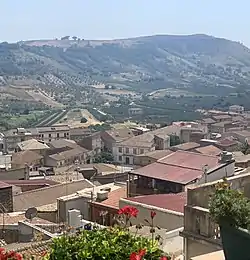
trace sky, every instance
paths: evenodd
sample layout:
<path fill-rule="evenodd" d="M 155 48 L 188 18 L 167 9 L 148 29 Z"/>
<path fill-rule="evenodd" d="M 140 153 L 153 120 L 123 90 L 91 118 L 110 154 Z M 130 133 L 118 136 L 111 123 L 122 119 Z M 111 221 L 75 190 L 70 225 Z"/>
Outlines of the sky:
<path fill-rule="evenodd" d="M 250 48 L 250 35 L 249 31 L 250 23 L 250 0 L 244 0 L 156 0 L 59 0 L 0 0 L 0 42 L 4 41 L 13 42 L 23 40 L 59 38 L 66 35 L 75 36 L 86 39 L 111 39 L 160 34 L 192 34 L 201 33 L 229 39 L 241 42 Z"/>

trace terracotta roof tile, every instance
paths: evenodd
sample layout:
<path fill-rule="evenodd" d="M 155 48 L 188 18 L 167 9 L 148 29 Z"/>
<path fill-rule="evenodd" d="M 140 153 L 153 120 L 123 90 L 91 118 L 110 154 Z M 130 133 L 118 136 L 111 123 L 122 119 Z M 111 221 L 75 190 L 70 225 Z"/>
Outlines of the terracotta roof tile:
<path fill-rule="evenodd" d="M 222 150 L 221 150 L 215 146 L 213 145 L 208 145 L 208 146 L 197 148 L 195 150 L 200 153 L 203 154 L 208 155 L 219 156 L 221 154 Z"/>
<path fill-rule="evenodd" d="M 108 195 L 108 199 L 105 200 L 101 203 L 104 205 L 105 205 L 115 208 L 119 209 L 119 202 L 120 198 L 125 198 L 127 195 L 127 191 L 126 187 L 121 187 L 123 188 L 120 188 L 110 192 Z"/>

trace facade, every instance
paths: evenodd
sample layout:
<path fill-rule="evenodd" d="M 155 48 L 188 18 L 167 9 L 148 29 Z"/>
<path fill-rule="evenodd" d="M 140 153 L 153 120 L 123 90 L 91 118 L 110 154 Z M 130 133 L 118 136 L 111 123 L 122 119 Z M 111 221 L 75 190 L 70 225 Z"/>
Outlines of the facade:
<path fill-rule="evenodd" d="M 101 136 L 100 132 L 96 132 L 98 133 L 94 133 L 86 137 L 82 138 L 82 140 L 78 141 L 78 144 L 83 147 L 91 151 L 93 151 L 94 154 L 99 154 L 101 152 L 102 148 L 102 143 Z"/>
<path fill-rule="evenodd" d="M 143 109 L 138 107 L 130 107 L 128 110 L 129 115 L 132 116 L 142 115 L 143 113 Z"/>
<path fill-rule="evenodd" d="M 88 155 L 89 151 L 87 149 L 80 147 L 75 148 L 58 153 L 45 156 L 45 166 L 52 167 L 61 167 L 70 165 L 75 164 L 86 163 L 88 159 Z"/>
<path fill-rule="evenodd" d="M 209 214 L 208 206 L 209 198 L 215 189 L 217 181 L 212 183 L 208 183 L 197 187 L 188 189 L 187 194 L 187 204 L 184 210 L 184 229 L 181 234 L 184 238 L 184 250 L 185 260 L 196 259 L 197 256 L 214 252 L 222 249 L 222 246 L 220 236 L 219 226 L 213 222 Z M 237 175 L 226 179 L 230 182 L 233 189 L 241 189 L 246 197 L 250 197 L 249 189 L 248 189 L 250 182 L 250 173 L 244 173 L 246 174 Z"/>
<path fill-rule="evenodd" d="M 27 140 L 34 139 L 48 143 L 52 141 L 52 140 L 65 139 L 70 139 L 70 129 L 68 125 L 57 125 L 49 127 L 28 128 L 30 129 L 20 128 L 14 129 L 4 132 L 4 141 L 7 150 L 12 151 L 14 150 L 18 143 L 22 142 Z"/>
<path fill-rule="evenodd" d="M 13 203 L 12 190 L 12 186 L 4 182 L 0 182 L 0 212 L 3 213 L 12 212 L 13 210 Z"/>
<path fill-rule="evenodd" d="M 131 197 L 140 195 L 184 192 L 188 187 L 202 183 L 204 183 L 222 178 L 226 176 L 231 176 L 234 174 L 235 164 L 231 154 L 223 153 L 220 158 L 215 156 L 203 155 L 198 153 L 182 151 L 179 151 L 172 153 L 156 162 L 141 168 L 133 170 L 129 173 L 128 190 L 128 196 Z"/>

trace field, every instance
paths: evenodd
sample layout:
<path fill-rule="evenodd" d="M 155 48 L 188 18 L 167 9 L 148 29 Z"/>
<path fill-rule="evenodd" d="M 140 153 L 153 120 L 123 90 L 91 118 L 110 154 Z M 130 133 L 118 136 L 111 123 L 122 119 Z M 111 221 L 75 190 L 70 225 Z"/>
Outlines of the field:
<path fill-rule="evenodd" d="M 87 109 L 73 109 L 69 111 L 68 112 L 59 122 L 55 122 L 55 124 L 58 123 L 62 123 L 67 124 L 71 127 L 74 128 L 83 127 L 87 127 L 91 125 L 103 124 L 102 123 L 94 117 Z M 81 123 L 81 120 L 83 117 L 87 119 L 87 122 L 85 123 Z"/>

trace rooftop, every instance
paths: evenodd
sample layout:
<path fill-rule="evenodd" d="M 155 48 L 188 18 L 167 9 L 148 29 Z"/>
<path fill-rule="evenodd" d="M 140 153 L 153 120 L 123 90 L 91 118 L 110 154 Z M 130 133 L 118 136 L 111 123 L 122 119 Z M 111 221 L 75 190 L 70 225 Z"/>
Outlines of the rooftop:
<path fill-rule="evenodd" d="M 199 178 L 203 175 L 203 169 L 204 165 L 208 165 L 210 169 L 215 167 L 221 165 L 218 160 L 216 156 L 205 155 L 197 153 L 184 151 L 177 151 L 161 159 L 156 162 L 141 168 L 135 170 L 130 172 L 138 175 L 172 182 L 184 184 L 185 185 Z"/>
<path fill-rule="evenodd" d="M 57 161 L 59 161 L 71 158 L 72 157 L 83 154 L 84 153 L 88 152 L 88 150 L 82 147 L 79 146 L 75 148 L 70 150 L 64 151 L 63 152 L 50 155 L 48 156 L 51 158 Z"/>
<path fill-rule="evenodd" d="M 41 127 L 36 128 L 39 133 L 51 132 L 58 131 L 69 131 L 70 129 L 71 128 L 67 125 L 53 125 L 55 126 Z"/>
<path fill-rule="evenodd" d="M 149 157 L 157 160 L 162 158 L 174 152 L 170 150 L 156 150 L 146 153 L 137 155 L 137 157 Z"/>
<path fill-rule="evenodd" d="M 212 117 L 216 120 L 228 119 L 230 119 L 233 118 L 229 115 L 216 115 Z"/>
<path fill-rule="evenodd" d="M 108 135 L 113 138 L 116 142 L 120 142 L 125 140 L 134 136 L 133 132 L 131 132 L 133 131 L 127 128 L 122 128 L 120 129 L 114 129 L 103 132 L 102 135 L 102 136 L 106 137 L 104 136 Z"/>
<path fill-rule="evenodd" d="M 241 130 L 243 131 L 236 131 L 235 133 L 240 136 L 245 137 L 250 137 L 250 131 L 246 130 Z"/>
<path fill-rule="evenodd" d="M 222 150 L 221 150 L 215 146 L 213 145 L 208 145 L 208 146 L 196 148 L 195 150 L 200 153 L 206 155 L 219 156 L 222 152 Z"/>
<path fill-rule="evenodd" d="M 126 198 L 125 200 L 127 201 L 136 202 L 138 203 L 152 206 L 169 210 L 177 212 L 184 213 L 184 205 L 186 204 L 187 200 L 187 195 L 186 191 L 181 193 L 173 194 L 161 194 L 147 195 L 134 197 Z"/>
<path fill-rule="evenodd" d="M 0 182 L 0 189 L 8 188 L 12 186 L 11 185 L 5 182 L 1 181 Z"/>
<path fill-rule="evenodd" d="M 200 144 L 193 142 L 186 142 L 188 143 L 184 143 L 177 145 L 173 146 L 169 149 L 179 150 L 183 150 L 185 151 L 193 149 L 200 147 Z"/>
<path fill-rule="evenodd" d="M 201 120 L 202 122 L 208 124 L 212 124 L 216 122 L 216 121 L 211 118 L 205 118 Z"/>
<path fill-rule="evenodd" d="M 38 153 L 28 150 L 25 150 L 20 152 L 14 153 L 12 155 L 12 163 L 18 165 L 24 166 L 26 164 L 31 165 L 37 161 L 42 159 L 43 157 L 43 156 L 38 154 Z"/>
<path fill-rule="evenodd" d="M 78 146 L 75 141 L 66 139 L 61 139 L 57 140 L 52 140 L 49 144 L 50 147 L 55 149 L 60 148 L 68 147 L 73 149 L 74 148 Z"/>
<path fill-rule="evenodd" d="M 43 143 L 38 141 L 35 139 L 31 139 L 29 140 L 28 140 L 18 143 L 18 147 L 22 150 L 24 151 L 25 150 L 36 150 L 49 149 L 49 146 Z"/>
<path fill-rule="evenodd" d="M 233 140 L 229 138 L 224 138 L 226 139 L 222 139 L 217 142 L 216 145 L 223 147 L 227 147 L 235 145 L 236 145 L 239 143 L 235 140 Z"/>
<path fill-rule="evenodd" d="M 121 198 L 126 198 L 127 196 L 127 189 L 126 187 L 122 187 L 113 191 L 109 192 L 108 197 L 109 198 L 100 203 L 106 205 L 110 207 L 116 208 L 119 209 L 119 202 Z"/>

